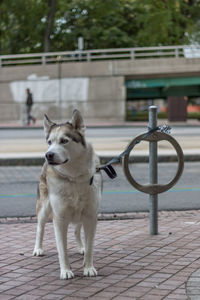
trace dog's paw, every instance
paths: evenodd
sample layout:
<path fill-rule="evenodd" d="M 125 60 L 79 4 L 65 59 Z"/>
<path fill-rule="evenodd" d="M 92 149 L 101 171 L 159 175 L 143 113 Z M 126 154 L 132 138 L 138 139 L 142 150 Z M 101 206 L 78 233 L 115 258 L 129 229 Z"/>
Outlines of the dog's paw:
<path fill-rule="evenodd" d="M 85 252 L 85 248 L 83 247 L 78 247 L 78 251 L 80 255 L 81 253 L 83 255 Z"/>
<path fill-rule="evenodd" d="M 35 248 L 33 252 L 33 256 L 44 256 L 44 250 L 40 248 Z"/>
<path fill-rule="evenodd" d="M 64 279 L 62 280 L 66 279 L 69 279 L 74 278 L 74 275 L 72 271 L 68 269 L 67 270 L 65 269 L 63 270 L 61 270 L 60 275 L 60 279 Z"/>
<path fill-rule="evenodd" d="M 86 276 L 92 277 L 97 276 L 97 272 L 95 268 L 92 266 L 90 267 L 84 267 L 84 271 L 83 275 Z"/>

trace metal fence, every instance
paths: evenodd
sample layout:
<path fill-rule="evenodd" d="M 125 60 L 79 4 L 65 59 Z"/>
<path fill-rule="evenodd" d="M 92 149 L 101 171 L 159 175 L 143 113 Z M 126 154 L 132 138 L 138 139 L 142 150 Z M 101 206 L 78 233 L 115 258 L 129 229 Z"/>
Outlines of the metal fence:
<path fill-rule="evenodd" d="M 83 50 L 55 52 L 41 53 L 26 54 L 6 55 L 0 56 L 0 67 L 3 67 L 11 65 L 16 66 L 16 65 L 39 64 L 45 65 L 51 63 L 85 61 L 92 61 L 116 59 L 134 59 L 157 58 L 173 57 L 177 58 L 181 57 L 192 58 L 200 58 L 200 46 L 193 45 L 195 46 L 181 45 L 183 46 L 171 46 L 149 47 L 126 48 L 110 49 Z"/>

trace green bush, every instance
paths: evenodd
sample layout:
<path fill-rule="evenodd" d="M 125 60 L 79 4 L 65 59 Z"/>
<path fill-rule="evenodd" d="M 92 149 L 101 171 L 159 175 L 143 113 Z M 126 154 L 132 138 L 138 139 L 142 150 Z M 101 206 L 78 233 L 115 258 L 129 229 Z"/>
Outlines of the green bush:
<path fill-rule="evenodd" d="M 187 114 L 187 118 L 190 119 L 196 119 L 200 120 L 200 112 L 191 112 Z"/>
<path fill-rule="evenodd" d="M 127 115 L 126 120 L 129 121 L 148 121 L 148 111 L 140 111 L 136 112 L 135 116 L 133 116 L 131 111 L 127 111 Z M 165 112 L 159 112 L 158 114 L 158 118 L 161 119 L 166 119 L 167 117 L 167 113 Z"/>
<path fill-rule="evenodd" d="M 126 112 L 128 113 L 127 114 L 126 119 L 128 121 L 148 121 L 148 111 L 137 111 L 135 115 L 136 116 L 133 116 L 131 111 L 130 110 Z M 200 112 L 191 112 L 187 114 L 187 118 L 190 119 L 196 119 L 200 120 Z M 158 115 L 158 119 L 167 119 L 167 112 L 159 112 Z"/>

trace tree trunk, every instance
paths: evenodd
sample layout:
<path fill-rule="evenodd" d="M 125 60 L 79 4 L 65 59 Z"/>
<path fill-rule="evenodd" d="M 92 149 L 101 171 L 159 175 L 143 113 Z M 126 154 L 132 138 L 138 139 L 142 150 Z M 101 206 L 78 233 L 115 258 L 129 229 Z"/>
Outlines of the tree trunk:
<path fill-rule="evenodd" d="M 51 48 L 51 42 L 50 35 L 51 35 L 54 23 L 54 19 L 56 7 L 56 0 L 48 0 L 48 11 L 47 20 L 47 24 L 45 32 L 44 41 L 44 52 L 49 52 Z"/>

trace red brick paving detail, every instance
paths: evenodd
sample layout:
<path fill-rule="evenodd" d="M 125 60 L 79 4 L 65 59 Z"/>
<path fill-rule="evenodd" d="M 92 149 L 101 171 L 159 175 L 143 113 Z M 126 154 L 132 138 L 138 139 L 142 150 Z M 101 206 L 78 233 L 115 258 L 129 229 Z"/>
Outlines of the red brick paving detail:
<path fill-rule="evenodd" d="M 12 299 L 25 300 L 44 299 L 48 300 L 67 299 L 71 300 L 90 299 L 114 299 L 118 300 L 131 299 L 149 299 L 153 300 L 168 299 L 187 299 L 185 286 L 189 276 L 200 267 L 200 225 L 198 212 L 160 213 L 159 226 L 159 236 L 149 236 L 149 218 L 139 218 L 124 220 L 99 221 L 97 231 L 94 255 L 95 265 L 99 272 L 97 277 L 91 278 L 85 278 L 82 274 L 82 256 L 77 253 L 75 240 L 72 227 L 70 226 L 68 243 L 70 262 L 75 275 L 74 279 L 65 281 L 59 280 L 59 268 L 53 228 L 52 223 L 47 223 L 44 244 L 46 255 L 40 258 L 32 256 L 34 244 L 36 223 L 1 223 L 0 228 L 0 300 L 8 300 Z"/>

